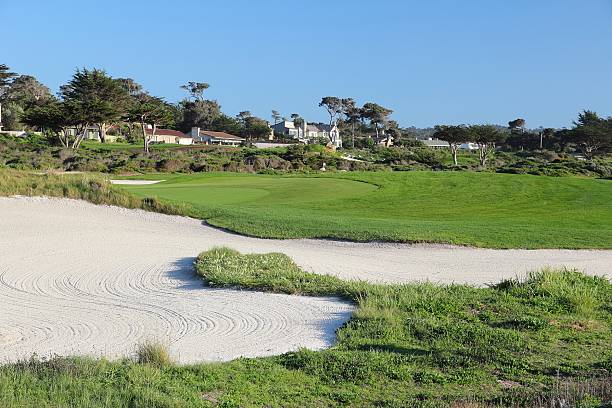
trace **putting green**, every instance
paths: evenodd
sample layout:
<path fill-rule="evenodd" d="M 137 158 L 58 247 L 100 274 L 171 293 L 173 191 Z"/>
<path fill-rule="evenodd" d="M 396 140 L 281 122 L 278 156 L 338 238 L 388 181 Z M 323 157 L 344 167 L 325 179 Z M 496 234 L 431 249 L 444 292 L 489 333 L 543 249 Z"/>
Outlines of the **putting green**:
<path fill-rule="evenodd" d="M 282 205 L 301 206 L 306 203 L 334 200 L 354 197 L 369 193 L 378 189 L 375 185 L 350 180 L 327 178 L 300 178 L 296 177 L 284 178 L 272 176 L 235 175 L 199 176 L 187 176 L 175 177 L 157 184 L 142 186 L 129 186 L 130 190 L 141 196 L 152 196 L 167 200 L 190 203 L 197 206 L 206 205 L 210 206 L 246 203 L 250 205 Z"/>
<path fill-rule="evenodd" d="M 203 219 L 211 224 L 248 235 L 277 238 L 337 238 L 361 241 L 372 240 L 411 242 L 436 242 L 499 248 L 612 248 L 612 181 L 580 178 L 461 172 L 370 172 L 366 173 L 340 173 L 311 176 L 305 175 L 278 176 L 228 173 L 206 173 L 187 175 L 158 174 L 144 177 L 150 179 L 167 180 L 155 185 L 121 186 L 141 197 L 153 197 L 165 201 L 188 204 L 186 215 Z"/>

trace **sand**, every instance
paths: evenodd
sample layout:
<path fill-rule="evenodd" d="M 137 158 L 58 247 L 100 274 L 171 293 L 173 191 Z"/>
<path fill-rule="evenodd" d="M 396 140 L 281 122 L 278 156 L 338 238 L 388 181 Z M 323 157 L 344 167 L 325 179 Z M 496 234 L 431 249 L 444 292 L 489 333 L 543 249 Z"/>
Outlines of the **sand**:
<path fill-rule="evenodd" d="M 115 358 L 133 355 L 136 344 L 148 340 L 161 341 L 167 345 L 173 358 L 180 363 L 203 361 L 224 361 L 243 356 L 251 357 L 278 354 L 300 348 L 321 349 L 333 345 L 336 329 L 350 317 L 354 306 L 334 298 L 318 298 L 207 288 L 193 272 L 193 261 L 199 252 L 217 246 L 228 246 L 243 252 L 284 252 L 307 270 L 352 279 L 365 279 L 376 282 L 402 282 L 425 280 L 483 285 L 548 265 L 574 267 L 589 273 L 612 277 L 612 250 L 494 250 L 435 245 L 414 245 L 371 243 L 353 243 L 319 240 L 270 240 L 245 237 L 205 226 L 200 220 L 107 206 L 98 206 L 77 200 L 17 197 L 0 199 L 0 362 L 13 361 L 33 355 L 85 355 Z"/>
<path fill-rule="evenodd" d="M 150 185 L 159 183 L 166 180 L 109 180 L 111 184 L 120 185 Z"/>

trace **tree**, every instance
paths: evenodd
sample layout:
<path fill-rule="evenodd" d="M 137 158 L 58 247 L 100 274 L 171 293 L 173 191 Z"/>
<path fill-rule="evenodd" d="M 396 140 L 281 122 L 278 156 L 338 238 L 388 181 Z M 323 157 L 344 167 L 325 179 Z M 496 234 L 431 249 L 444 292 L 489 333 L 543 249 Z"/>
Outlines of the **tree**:
<path fill-rule="evenodd" d="M 454 165 L 457 166 L 458 165 L 457 154 L 459 148 L 461 144 L 466 142 L 469 137 L 467 128 L 463 125 L 435 125 L 434 130 L 433 137 L 440 140 L 445 141 L 449 144 L 453 158 Z"/>
<path fill-rule="evenodd" d="M 23 106 L 14 102 L 10 101 L 8 102 L 2 102 L 2 127 L 8 130 L 16 130 L 23 129 L 24 125 L 22 119 L 24 112 Z"/>
<path fill-rule="evenodd" d="M 343 112 L 343 106 L 341 98 L 331 96 L 327 96 L 322 98 L 320 104 L 319 102 L 319 107 L 325 107 L 325 108 L 330 116 L 330 123 L 329 121 L 330 128 L 334 123 L 334 119 Z"/>
<path fill-rule="evenodd" d="M 241 124 L 246 128 L 246 123 L 248 119 L 248 118 L 252 117 L 252 115 L 250 111 L 240 111 L 236 117 Z"/>
<path fill-rule="evenodd" d="M 246 120 L 245 129 L 248 140 L 255 139 L 262 139 L 266 138 L 270 135 L 271 129 L 267 121 L 257 117 L 253 116 L 249 116 Z"/>
<path fill-rule="evenodd" d="M 83 117 L 85 113 L 81 109 L 81 105 L 70 101 L 66 102 L 58 100 L 54 98 L 49 98 L 38 104 L 29 106 L 25 111 L 22 120 L 29 126 L 35 127 L 49 132 L 58 138 L 63 147 L 74 149 L 78 149 L 84 137 L 87 126 L 87 123 Z"/>
<path fill-rule="evenodd" d="M 241 129 L 240 134 L 244 136 L 245 138 L 250 139 L 250 136 L 248 132 L 248 122 L 252 115 L 250 111 L 240 111 L 236 116 L 237 121 L 240 123 Z"/>
<path fill-rule="evenodd" d="M 65 101 L 80 105 L 80 109 L 84 112 L 84 118 L 87 123 L 97 125 L 99 129 L 100 142 L 105 143 L 106 139 L 106 132 L 109 126 L 120 119 L 125 113 L 128 102 L 128 94 L 120 83 L 106 74 L 105 71 L 94 68 L 93 70 L 84 69 L 76 71 L 70 82 L 60 88 L 60 93 Z"/>
<path fill-rule="evenodd" d="M 263 119 L 253 116 L 250 111 L 241 111 L 236 117 L 242 128 L 240 133 L 249 140 L 255 139 L 266 138 L 270 135 L 271 129 L 267 121 Z"/>
<path fill-rule="evenodd" d="M 555 133 L 555 129 L 551 128 L 544 128 L 540 133 L 540 141 L 539 148 L 543 150 L 544 142 L 543 144 L 545 138 L 549 140 L 554 137 Z"/>
<path fill-rule="evenodd" d="M 143 149 L 148 155 L 150 142 L 154 139 L 156 130 L 158 125 L 163 126 L 172 120 L 172 111 L 162 98 L 154 97 L 146 94 L 142 94 L 137 99 L 128 112 L 125 119 L 129 121 L 137 122 L 140 124 L 143 136 Z M 151 133 L 147 132 L 149 126 Z"/>
<path fill-rule="evenodd" d="M 3 95 L 0 96 L 0 103 L 3 103 L 2 120 L 3 126 L 9 129 L 16 129 L 23 128 L 21 121 L 21 117 L 28 106 L 32 104 L 36 104 L 52 97 L 48 88 L 39 82 L 34 77 L 27 75 L 21 75 L 12 80 L 10 84 L 4 88 Z"/>
<path fill-rule="evenodd" d="M 132 79 L 133 78 L 117 78 L 116 81 L 120 84 L 127 94 L 131 96 L 132 97 L 138 96 L 139 94 L 143 93 L 143 87 Z"/>
<path fill-rule="evenodd" d="M 187 132 L 193 127 L 198 127 L 204 129 L 211 129 L 212 125 L 221 114 L 221 107 L 216 101 L 206 100 L 201 101 L 184 101 L 180 104 L 183 110 L 183 121 L 181 125 L 182 130 Z"/>
<path fill-rule="evenodd" d="M 271 116 L 274 123 L 274 125 L 275 125 L 281 121 L 282 117 L 280 113 L 281 112 L 275 111 L 277 110 L 272 110 L 271 112 Z"/>
<path fill-rule="evenodd" d="M 494 151 L 497 144 L 501 143 L 505 140 L 506 136 L 500 129 L 492 125 L 474 125 L 469 127 L 470 139 L 478 144 L 479 148 L 479 160 L 481 166 L 485 166 L 489 155 Z"/>
<path fill-rule="evenodd" d="M 396 145 L 400 145 L 402 140 L 400 140 L 402 133 L 398 123 L 392 119 L 388 123 L 387 136 L 386 147 L 390 147 L 392 143 Z"/>
<path fill-rule="evenodd" d="M 292 113 L 291 116 L 294 126 L 297 132 L 297 136 L 299 140 L 300 136 L 300 132 L 302 129 L 303 124 L 304 126 L 304 120 L 300 116 L 300 115 L 296 113 Z"/>
<path fill-rule="evenodd" d="M 182 131 L 188 131 L 193 127 L 199 127 L 205 129 L 211 129 L 213 123 L 221 114 L 221 107 L 216 101 L 204 99 L 203 94 L 205 90 L 209 88 L 209 84 L 197 82 L 189 82 L 180 87 L 188 91 L 193 100 L 184 100 L 179 103 L 179 107 L 182 111 L 182 120 L 180 126 Z"/>
<path fill-rule="evenodd" d="M 516 119 L 508 122 L 508 127 L 511 133 L 523 133 L 525 130 L 525 124 L 526 124 L 525 120 L 521 118 Z"/>
<path fill-rule="evenodd" d="M 187 90 L 192 98 L 193 98 L 197 101 L 203 101 L 204 99 L 203 95 L 205 90 L 206 90 L 211 86 L 207 83 L 191 81 L 181 86 L 181 89 Z"/>
<path fill-rule="evenodd" d="M 0 130 L 2 127 L 2 102 L 1 98 L 2 98 L 6 89 L 10 84 L 12 80 L 17 74 L 10 71 L 9 67 L 4 64 L 0 64 Z"/>
<path fill-rule="evenodd" d="M 243 130 L 243 125 L 235 118 L 222 113 L 214 119 L 210 126 L 210 130 L 216 131 L 220 131 L 232 134 L 237 135 L 241 134 Z"/>
<path fill-rule="evenodd" d="M 17 76 L 17 74 L 13 72 L 10 72 L 10 68 L 6 65 L 4 64 L 0 64 L 0 87 L 4 87 L 8 86 L 11 82 L 13 78 Z"/>
<path fill-rule="evenodd" d="M 394 112 L 389 109 L 383 107 L 375 103 L 368 102 L 363 105 L 362 112 L 362 117 L 368 119 L 375 130 L 377 138 L 379 137 L 379 127 L 386 128 L 388 120 L 389 115 Z"/>
<path fill-rule="evenodd" d="M 22 75 L 15 78 L 8 87 L 3 98 L 6 101 L 14 102 L 24 107 L 28 104 L 35 103 L 52 97 L 50 90 L 44 85 L 38 81 L 35 77 L 27 75 Z"/>
<path fill-rule="evenodd" d="M 362 110 L 356 106 L 356 102 L 351 98 L 343 98 L 342 101 L 342 112 L 345 118 L 345 121 L 348 122 L 351 128 L 351 133 L 352 147 L 355 148 L 355 130 L 356 124 L 358 124 L 362 117 Z"/>
<path fill-rule="evenodd" d="M 598 151 L 605 151 L 612 146 L 612 118 L 603 119 L 598 116 L 596 112 L 586 110 L 579 114 L 578 120 L 574 122 L 575 127 L 570 132 L 570 140 L 574 142 L 587 159 L 591 160 Z"/>

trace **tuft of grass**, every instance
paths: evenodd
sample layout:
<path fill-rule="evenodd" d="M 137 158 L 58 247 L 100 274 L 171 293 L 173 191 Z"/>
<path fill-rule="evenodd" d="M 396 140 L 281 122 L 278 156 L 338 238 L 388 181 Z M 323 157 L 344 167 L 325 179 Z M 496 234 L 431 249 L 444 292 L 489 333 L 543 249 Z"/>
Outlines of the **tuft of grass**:
<path fill-rule="evenodd" d="M 567 270 L 557 271 L 549 268 L 545 268 L 540 271 L 530 272 L 524 281 L 513 279 L 505 281 L 495 286 L 498 289 L 506 291 L 518 297 L 529 298 L 536 302 L 545 303 L 551 308 L 588 317 L 594 315 L 598 309 L 611 301 L 612 297 L 609 287 L 609 282 L 605 277 L 589 276 L 585 275 L 575 270 Z"/>
<path fill-rule="evenodd" d="M 256 254 L 243 256 L 237 251 L 224 247 L 216 247 L 202 254 L 196 259 L 196 270 L 207 282 L 212 287 L 239 287 L 259 290 L 299 295 L 333 295 L 355 299 L 355 295 L 342 280 L 331 276 L 306 273 L 292 261 L 290 257 L 282 253 Z"/>
<path fill-rule="evenodd" d="M 166 346 L 160 342 L 151 340 L 147 340 L 139 344 L 136 349 L 136 361 L 141 364 L 145 364 L 157 367 L 169 366 L 172 362 Z"/>

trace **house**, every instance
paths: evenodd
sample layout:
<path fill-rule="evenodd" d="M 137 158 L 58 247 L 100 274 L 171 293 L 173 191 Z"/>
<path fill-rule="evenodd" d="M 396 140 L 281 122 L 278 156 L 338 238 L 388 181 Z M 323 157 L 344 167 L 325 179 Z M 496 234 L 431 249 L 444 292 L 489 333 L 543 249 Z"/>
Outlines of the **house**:
<path fill-rule="evenodd" d="M 84 132 L 83 139 L 86 140 L 93 140 L 100 141 L 100 131 L 98 125 L 91 125 L 82 131 Z M 106 134 L 106 142 L 115 142 L 120 136 Z M 69 136 L 73 137 L 76 136 L 77 128 L 69 128 L 67 131 Z"/>
<path fill-rule="evenodd" d="M 459 148 L 463 150 L 470 150 L 470 151 L 479 149 L 479 147 L 477 143 L 470 142 L 466 142 L 466 143 L 461 144 Z"/>
<path fill-rule="evenodd" d="M 429 139 L 420 141 L 426 146 L 435 149 L 442 149 L 449 148 L 450 146 L 448 142 L 437 139 Z"/>
<path fill-rule="evenodd" d="M 171 129 L 155 128 L 155 133 L 153 136 L 153 128 L 149 125 L 146 129 L 147 135 L 151 136 L 151 143 L 164 143 L 185 145 L 189 145 L 193 144 L 193 138 L 189 135 L 187 135 L 179 131 Z"/>
<path fill-rule="evenodd" d="M 257 148 L 269 148 L 288 147 L 296 144 L 294 143 L 285 143 L 265 142 L 254 142 L 252 145 Z"/>
<path fill-rule="evenodd" d="M 271 126 L 275 133 L 291 137 L 305 144 L 318 142 L 318 139 L 323 138 L 331 141 L 332 144 L 337 148 L 342 147 L 342 142 L 337 125 L 335 124 L 331 125 L 320 123 L 316 123 L 308 124 L 305 120 L 302 126 L 296 127 L 293 121 L 284 120 Z"/>
<path fill-rule="evenodd" d="M 420 141 L 427 146 L 432 148 L 437 149 L 449 148 L 450 146 L 448 142 L 436 139 L 428 139 Z M 478 144 L 471 142 L 466 142 L 459 145 L 459 150 L 468 150 L 470 151 L 478 149 Z"/>
<path fill-rule="evenodd" d="M 382 146 L 388 147 L 393 146 L 393 140 L 394 140 L 392 136 L 383 136 L 376 140 L 376 144 Z"/>
<path fill-rule="evenodd" d="M 292 121 L 283 120 L 283 121 L 277 123 L 271 126 L 271 127 L 275 133 L 284 135 L 292 137 L 296 139 L 303 135 L 302 129 L 297 129 Z"/>
<path fill-rule="evenodd" d="M 234 146 L 238 146 L 242 144 L 246 139 L 224 132 L 210 131 L 206 130 L 202 130 L 196 126 L 191 129 L 190 135 L 193 139 L 194 143 L 212 144 L 217 145 Z"/>

